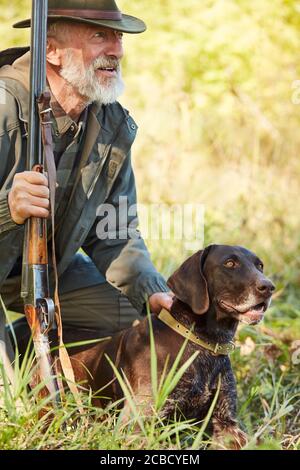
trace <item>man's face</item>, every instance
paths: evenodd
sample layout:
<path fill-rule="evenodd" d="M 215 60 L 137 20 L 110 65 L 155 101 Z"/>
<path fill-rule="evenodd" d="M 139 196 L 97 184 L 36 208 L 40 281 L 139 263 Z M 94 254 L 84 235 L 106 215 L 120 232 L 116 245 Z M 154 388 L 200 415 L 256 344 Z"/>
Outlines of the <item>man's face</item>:
<path fill-rule="evenodd" d="M 76 24 L 69 26 L 63 41 L 60 74 L 67 82 L 71 84 L 76 91 L 90 102 L 98 100 L 104 104 L 108 104 L 116 101 L 124 89 L 121 71 L 120 62 L 123 56 L 122 33 L 107 28 Z"/>

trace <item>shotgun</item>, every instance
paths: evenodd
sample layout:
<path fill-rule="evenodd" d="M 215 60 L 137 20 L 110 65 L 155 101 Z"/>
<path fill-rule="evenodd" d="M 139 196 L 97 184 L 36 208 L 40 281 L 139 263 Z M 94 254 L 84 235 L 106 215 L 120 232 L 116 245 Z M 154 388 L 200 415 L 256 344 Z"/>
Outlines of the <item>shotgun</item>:
<path fill-rule="evenodd" d="M 55 302 L 50 296 L 47 239 L 47 223 L 46 219 L 32 217 L 26 221 L 24 238 L 22 272 L 21 295 L 23 299 L 26 318 L 31 329 L 37 365 L 36 371 L 33 376 L 32 387 L 43 382 L 43 387 L 39 395 L 44 398 L 50 395 L 52 403 L 56 406 L 59 400 L 59 387 L 53 371 L 53 364 L 50 352 L 48 333 L 55 323 Z M 46 90 L 46 57 L 48 0 L 32 0 L 31 41 L 30 85 L 29 110 L 29 119 L 26 170 L 31 171 L 37 171 L 44 174 L 45 138 L 46 126 L 51 126 L 50 94 Z"/>

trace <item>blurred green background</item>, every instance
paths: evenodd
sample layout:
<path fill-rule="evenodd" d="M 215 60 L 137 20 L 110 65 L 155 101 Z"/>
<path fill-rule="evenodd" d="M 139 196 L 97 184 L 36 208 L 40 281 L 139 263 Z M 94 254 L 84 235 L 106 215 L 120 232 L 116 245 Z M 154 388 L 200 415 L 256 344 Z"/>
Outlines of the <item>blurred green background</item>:
<path fill-rule="evenodd" d="M 212 243 L 240 244 L 256 252 L 265 262 L 266 272 L 275 281 L 277 289 L 273 303 L 262 326 L 241 328 L 238 337 L 243 349 L 232 356 L 238 380 L 239 404 L 243 403 L 241 415 L 249 429 L 256 429 L 258 423 L 271 419 L 273 424 L 264 428 L 274 448 L 296 448 L 300 441 L 299 409 L 299 364 L 292 359 L 296 340 L 300 338 L 300 221 L 299 214 L 300 158 L 300 2 L 291 0 L 192 0 L 184 2 L 177 0 L 119 0 L 118 4 L 123 11 L 143 18 L 149 26 L 145 34 L 124 36 L 125 52 L 123 70 L 127 88 L 121 101 L 129 110 L 139 125 L 139 133 L 134 148 L 134 161 L 139 199 L 143 204 L 164 203 L 167 207 L 177 203 L 205 204 L 205 245 Z M 0 0 L 0 40 L 2 49 L 16 45 L 29 44 L 28 30 L 12 30 L 11 24 L 30 15 L 30 0 Z M 157 268 L 167 277 L 189 253 L 185 243 L 174 239 L 162 241 L 149 240 L 148 245 Z M 282 407 L 294 399 L 294 409 L 286 408 L 286 419 L 282 419 Z"/>

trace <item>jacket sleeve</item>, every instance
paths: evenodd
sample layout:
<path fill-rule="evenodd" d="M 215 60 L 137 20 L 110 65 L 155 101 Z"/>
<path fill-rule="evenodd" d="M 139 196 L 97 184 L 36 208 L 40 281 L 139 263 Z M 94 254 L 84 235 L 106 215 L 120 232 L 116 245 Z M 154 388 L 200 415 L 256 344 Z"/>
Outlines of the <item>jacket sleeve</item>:
<path fill-rule="evenodd" d="M 100 271 L 105 275 L 108 282 L 123 293 L 137 310 L 141 313 L 148 297 L 157 292 L 165 292 L 170 291 L 164 279 L 157 271 L 151 261 L 149 253 L 138 229 L 138 218 L 136 212 L 136 195 L 135 180 L 131 164 L 131 157 L 129 153 L 115 182 L 109 197 L 101 210 L 105 211 L 105 215 L 98 215 L 96 220 L 89 234 L 82 247 L 86 253 L 90 256 Z"/>
<path fill-rule="evenodd" d="M 11 215 L 8 203 L 8 197 L 9 191 L 2 191 L 1 189 L 0 194 L 0 237 L 2 233 L 3 233 L 20 228 L 20 225 L 16 224 L 12 218 Z"/>
<path fill-rule="evenodd" d="M 18 117 L 18 113 L 17 104 L 13 96 L 9 93 L 5 93 L 5 91 L 2 87 L 1 93 L 1 97 L 5 96 L 5 100 L 0 100 L 0 237 L 3 234 L 13 230 L 20 229 L 21 226 L 16 224 L 13 220 L 11 216 L 8 204 L 8 198 L 9 190 L 21 156 L 21 136 L 20 123 Z"/>

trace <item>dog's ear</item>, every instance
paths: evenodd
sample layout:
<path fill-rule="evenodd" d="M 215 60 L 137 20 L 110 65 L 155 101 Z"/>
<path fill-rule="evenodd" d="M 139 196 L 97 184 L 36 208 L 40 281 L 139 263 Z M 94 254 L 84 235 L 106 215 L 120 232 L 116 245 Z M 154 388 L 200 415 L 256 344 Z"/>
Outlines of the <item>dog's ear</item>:
<path fill-rule="evenodd" d="M 203 314 L 209 309 L 209 295 L 206 280 L 203 273 L 203 266 L 211 247 L 209 246 L 203 250 L 199 251 L 186 260 L 170 277 L 167 282 L 168 285 L 177 298 L 188 305 L 195 314 Z"/>

